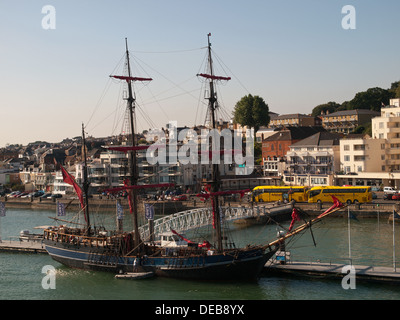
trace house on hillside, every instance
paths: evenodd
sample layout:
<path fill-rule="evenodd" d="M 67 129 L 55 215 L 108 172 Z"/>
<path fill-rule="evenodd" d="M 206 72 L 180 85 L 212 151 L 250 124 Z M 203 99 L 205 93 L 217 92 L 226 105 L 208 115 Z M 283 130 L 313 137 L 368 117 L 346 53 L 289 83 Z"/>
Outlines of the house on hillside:
<path fill-rule="evenodd" d="M 290 150 L 286 156 L 288 160 L 286 164 L 286 169 L 284 175 L 284 180 L 285 184 L 289 184 L 309 186 L 322 185 L 333 185 L 335 172 L 339 171 L 340 167 L 340 140 L 343 136 L 339 134 L 322 131 L 291 145 Z"/>
<path fill-rule="evenodd" d="M 318 132 L 325 131 L 321 126 L 300 126 L 298 127 L 286 127 L 279 129 L 270 136 L 263 140 L 262 145 L 262 163 L 264 176 L 278 176 L 280 172 L 284 170 L 287 152 L 289 151 L 291 145 Z"/>

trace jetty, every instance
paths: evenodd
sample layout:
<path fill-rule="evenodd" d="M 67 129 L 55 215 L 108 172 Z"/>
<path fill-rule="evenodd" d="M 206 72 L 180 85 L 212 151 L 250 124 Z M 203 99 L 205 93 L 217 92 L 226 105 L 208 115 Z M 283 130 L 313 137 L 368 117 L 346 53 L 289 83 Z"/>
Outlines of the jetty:
<path fill-rule="evenodd" d="M 35 253 L 35 254 L 39 253 L 43 253 L 47 254 L 47 252 L 44 247 L 44 246 L 41 242 L 33 241 L 22 241 L 8 240 L 4 240 L 0 242 L 0 252 L 4 252 L 25 253 Z"/>
<path fill-rule="evenodd" d="M 327 263 L 315 262 L 296 262 L 292 261 L 284 264 L 278 261 L 273 261 L 275 262 L 265 264 L 265 269 L 270 274 L 278 275 L 312 277 L 323 279 L 341 279 L 349 273 L 348 264 Z M 396 270 L 395 268 L 391 267 L 368 266 L 356 265 L 349 265 L 354 268 L 356 280 L 374 282 L 393 284 L 400 284 L 400 269 Z"/>

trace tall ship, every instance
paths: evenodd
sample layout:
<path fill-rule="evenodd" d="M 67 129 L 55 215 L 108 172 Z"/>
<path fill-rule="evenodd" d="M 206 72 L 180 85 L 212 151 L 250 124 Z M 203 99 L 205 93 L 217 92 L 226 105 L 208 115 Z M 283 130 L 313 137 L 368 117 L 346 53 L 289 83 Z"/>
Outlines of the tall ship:
<path fill-rule="evenodd" d="M 220 196 L 232 193 L 239 193 L 244 191 L 221 191 L 221 182 L 218 164 L 212 164 L 212 177 L 207 183 L 207 193 L 202 195 L 210 200 L 212 213 L 212 234 L 208 240 L 189 240 L 174 230 L 170 231 L 180 238 L 179 245 L 172 246 L 167 243 L 143 240 L 140 236 L 138 218 L 138 191 L 144 188 L 167 188 L 171 184 L 138 185 L 138 176 L 137 152 L 147 147 L 138 145 L 135 136 L 135 97 L 132 84 L 135 81 L 151 81 L 151 78 L 140 78 L 132 76 L 131 72 L 127 39 L 126 46 L 127 76 L 113 75 L 112 77 L 126 82 L 128 89 L 127 108 L 129 112 L 129 119 L 131 132 L 129 146 L 109 147 L 112 149 L 128 153 L 129 165 L 129 180 L 125 182 L 123 187 L 109 189 L 108 192 L 127 191 L 133 220 L 133 230 L 125 233 L 119 225 L 112 230 L 92 225 L 90 217 L 88 190 L 89 186 L 87 171 L 86 157 L 84 153 L 83 180 L 82 187 L 78 185 L 73 177 L 60 165 L 65 182 L 73 185 L 81 203 L 86 225 L 72 226 L 61 225 L 44 229 L 44 242 L 46 250 L 53 259 L 69 267 L 82 269 L 99 270 L 115 273 L 116 275 L 140 272 L 158 276 L 188 279 L 217 280 L 244 279 L 253 279 L 258 277 L 265 264 L 279 249 L 282 242 L 306 229 L 327 215 L 339 209 L 337 204 L 313 220 L 289 232 L 285 236 L 263 245 L 250 244 L 238 249 L 232 242 L 226 241 L 225 228 L 220 207 Z M 211 51 L 210 34 L 208 34 L 208 73 L 203 73 L 198 75 L 207 81 L 209 86 L 208 109 L 211 129 L 217 129 L 216 115 L 217 101 L 215 82 L 221 80 L 231 79 L 214 75 Z M 82 124 L 82 139 L 85 144 L 85 130 Z"/>

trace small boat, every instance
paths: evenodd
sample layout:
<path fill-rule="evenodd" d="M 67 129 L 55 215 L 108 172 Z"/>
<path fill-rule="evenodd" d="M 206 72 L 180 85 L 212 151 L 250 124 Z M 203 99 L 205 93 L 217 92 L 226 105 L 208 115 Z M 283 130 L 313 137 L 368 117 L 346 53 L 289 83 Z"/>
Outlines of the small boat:
<path fill-rule="evenodd" d="M 146 279 L 151 278 L 155 276 L 154 272 L 150 272 L 129 272 L 115 275 L 116 280 L 117 279 L 130 280 L 135 280 Z"/>
<path fill-rule="evenodd" d="M 33 242 L 34 241 L 39 242 L 43 240 L 43 233 L 39 234 L 33 234 L 28 230 L 21 230 L 19 236 L 19 240 L 22 241 L 29 241 Z"/>

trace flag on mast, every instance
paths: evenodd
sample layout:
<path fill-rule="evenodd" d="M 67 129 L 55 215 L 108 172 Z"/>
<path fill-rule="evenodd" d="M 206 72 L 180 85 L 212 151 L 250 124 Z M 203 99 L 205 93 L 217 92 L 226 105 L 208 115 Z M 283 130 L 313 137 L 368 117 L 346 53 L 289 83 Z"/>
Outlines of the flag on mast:
<path fill-rule="evenodd" d="M 57 202 L 57 216 L 65 216 L 65 204 L 58 201 Z"/>
<path fill-rule="evenodd" d="M 123 218 L 123 209 L 122 205 L 118 202 L 117 203 L 117 218 L 118 220 L 122 220 Z"/>

